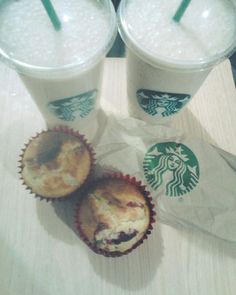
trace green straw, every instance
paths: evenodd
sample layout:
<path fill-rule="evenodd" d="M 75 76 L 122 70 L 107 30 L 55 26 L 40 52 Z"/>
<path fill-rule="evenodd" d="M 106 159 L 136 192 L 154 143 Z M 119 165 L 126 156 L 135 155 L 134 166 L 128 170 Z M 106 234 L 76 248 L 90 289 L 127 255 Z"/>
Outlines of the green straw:
<path fill-rule="evenodd" d="M 192 0 L 182 0 L 182 2 L 177 10 L 175 15 L 174 15 L 173 19 L 175 22 L 179 23 L 181 19 L 189 5 L 191 1 Z"/>
<path fill-rule="evenodd" d="M 61 28 L 61 23 L 52 4 L 50 0 L 41 0 L 42 3 L 52 23 L 55 29 L 55 30 L 59 31 Z"/>

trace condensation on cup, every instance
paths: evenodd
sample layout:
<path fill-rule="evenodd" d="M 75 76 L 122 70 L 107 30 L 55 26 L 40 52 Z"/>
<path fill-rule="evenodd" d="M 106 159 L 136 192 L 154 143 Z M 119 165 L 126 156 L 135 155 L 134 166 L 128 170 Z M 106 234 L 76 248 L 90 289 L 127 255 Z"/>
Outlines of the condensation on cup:
<path fill-rule="evenodd" d="M 120 33 L 127 46 L 127 89 L 130 115 L 137 118 L 153 123 L 168 123 L 191 99 L 198 90 L 214 66 L 232 54 L 236 48 L 236 8 L 235 1 L 225 0 L 200 0 L 191 2 L 179 24 L 172 20 L 181 1 L 177 0 L 168 1 L 164 0 L 151 0 L 147 1 L 139 0 L 121 0 L 118 12 L 118 25 Z"/>

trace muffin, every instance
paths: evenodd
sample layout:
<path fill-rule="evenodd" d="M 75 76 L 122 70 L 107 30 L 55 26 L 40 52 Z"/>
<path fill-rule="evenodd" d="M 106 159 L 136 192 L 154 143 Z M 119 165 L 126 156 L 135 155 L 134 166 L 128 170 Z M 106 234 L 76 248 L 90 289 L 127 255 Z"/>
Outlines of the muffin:
<path fill-rule="evenodd" d="M 21 174 L 25 185 L 37 196 L 52 199 L 65 197 L 67 196 L 82 186 L 86 180 L 90 172 L 93 162 L 93 153 L 90 147 L 86 142 L 81 135 L 65 129 L 61 130 L 56 129 L 54 130 L 45 131 L 39 134 L 30 141 L 23 152 L 21 163 Z"/>
<path fill-rule="evenodd" d="M 76 216 L 76 223 L 81 236 L 88 245 L 97 253 L 107 256 L 120 256 L 128 253 L 142 243 L 143 239 L 150 233 L 151 225 L 154 221 L 153 217 L 154 213 L 152 210 L 153 206 L 144 187 L 140 187 L 140 183 L 136 182 L 134 178 L 120 176 L 98 180 L 85 192 L 78 205 Z"/>

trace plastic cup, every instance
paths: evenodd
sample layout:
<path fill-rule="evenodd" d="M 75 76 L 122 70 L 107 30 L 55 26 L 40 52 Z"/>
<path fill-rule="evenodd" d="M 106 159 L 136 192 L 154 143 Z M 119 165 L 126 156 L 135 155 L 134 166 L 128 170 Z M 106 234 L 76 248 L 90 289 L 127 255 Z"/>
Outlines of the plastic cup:
<path fill-rule="evenodd" d="M 174 22 L 172 18 L 180 4 L 179 0 L 168 1 L 164 0 L 150 0 L 146 2 L 139 0 L 122 0 L 118 10 L 118 23 L 119 31 L 127 47 L 127 89 L 130 115 L 137 118 L 153 123 L 162 123 L 169 122 L 190 100 L 198 90 L 214 66 L 224 60 L 234 52 L 236 47 L 236 16 L 235 1 L 221 0 L 200 0 L 191 2 L 180 23 Z"/>
<path fill-rule="evenodd" d="M 111 1 L 107 0 L 79 0 L 53 1 L 54 7 L 61 22 L 61 31 L 55 31 L 41 2 L 37 0 L 27 0 L 15 1 L 11 0 L 0 2 L 0 58 L 3 62 L 17 71 L 24 84 L 33 98 L 46 121 L 48 127 L 53 127 L 57 125 L 66 125 L 87 135 L 91 140 L 97 131 L 97 114 L 99 107 L 103 62 L 115 39 L 117 31 L 116 24 L 116 15 Z"/>

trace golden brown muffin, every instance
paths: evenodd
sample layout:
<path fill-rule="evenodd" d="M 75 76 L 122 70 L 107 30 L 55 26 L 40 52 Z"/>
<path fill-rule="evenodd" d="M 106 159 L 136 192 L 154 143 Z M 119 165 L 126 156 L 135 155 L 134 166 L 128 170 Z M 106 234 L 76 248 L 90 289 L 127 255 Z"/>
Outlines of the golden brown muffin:
<path fill-rule="evenodd" d="M 81 234 L 95 252 L 99 252 L 100 250 L 105 253 L 112 253 L 121 254 L 126 252 L 133 248 L 144 236 L 149 228 L 151 216 L 150 207 L 148 200 L 137 186 L 124 179 L 118 179 L 112 178 L 98 181 L 89 189 L 83 197 L 78 207 L 77 216 L 77 224 Z"/>
<path fill-rule="evenodd" d="M 92 165 L 92 159 L 90 151 L 88 147 L 80 137 L 68 132 L 56 131 L 47 131 L 42 133 L 30 141 L 25 150 L 22 159 L 22 177 L 25 183 L 31 190 L 34 194 L 47 198 L 58 198 L 66 196 L 73 192 L 77 189 L 84 183 L 88 176 Z"/>

